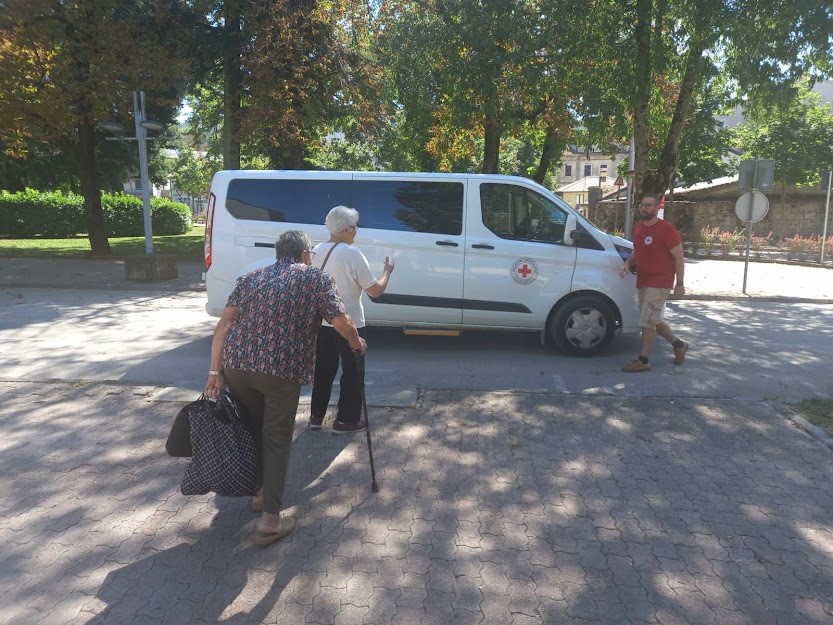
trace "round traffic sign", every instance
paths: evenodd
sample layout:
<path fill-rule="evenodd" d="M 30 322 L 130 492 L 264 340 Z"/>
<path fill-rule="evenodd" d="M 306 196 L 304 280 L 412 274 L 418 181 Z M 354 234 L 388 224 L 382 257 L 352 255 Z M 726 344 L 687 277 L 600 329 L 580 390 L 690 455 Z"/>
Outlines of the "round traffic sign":
<path fill-rule="evenodd" d="M 742 194 L 735 203 L 735 213 L 740 220 L 746 222 L 757 222 L 763 219 L 768 213 L 769 203 L 766 195 L 758 191 L 750 191 Z"/>

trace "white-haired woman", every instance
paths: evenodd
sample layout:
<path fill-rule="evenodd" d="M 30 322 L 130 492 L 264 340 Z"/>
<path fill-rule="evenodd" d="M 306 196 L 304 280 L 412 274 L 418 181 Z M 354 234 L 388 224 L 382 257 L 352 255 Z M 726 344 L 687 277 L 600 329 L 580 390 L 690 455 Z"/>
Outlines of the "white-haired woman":
<path fill-rule="evenodd" d="M 372 297 L 377 297 L 385 291 L 394 266 L 389 257 L 385 257 L 383 275 L 377 279 L 372 272 L 365 256 L 353 243 L 359 226 L 359 214 L 355 209 L 339 205 L 330 210 L 325 221 L 330 237 L 328 241 L 315 246 L 313 264 L 331 275 L 335 280 L 338 292 L 350 317 L 358 329 L 360 336 L 364 337 L 365 318 L 361 298 L 362 292 L 366 291 Z M 325 320 L 319 331 L 316 349 L 316 361 L 311 404 L 310 429 L 317 430 L 321 428 L 331 396 L 332 386 L 340 364 L 342 371 L 337 415 L 333 428 L 334 433 L 350 433 L 364 430 L 367 424 L 361 420 L 362 399 L 361 394 L 361 379 L 355 355 L 345 339 Z"/>

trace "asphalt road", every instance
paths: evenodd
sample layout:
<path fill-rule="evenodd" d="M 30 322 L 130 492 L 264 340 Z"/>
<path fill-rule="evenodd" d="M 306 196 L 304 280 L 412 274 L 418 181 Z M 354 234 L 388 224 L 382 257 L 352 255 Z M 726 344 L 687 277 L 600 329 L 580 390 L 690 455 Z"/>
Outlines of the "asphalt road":
<path fill-rule="evenodd" d="M 669 347 L 658 341 L 649 373 L 625 374 L 619 369 L 639 350 L 639 336 L 617 336 L 606 354 L 590 358 L 567 357 L 541 345 L 538 334 L 485 332 L 469 332 L 460 337 L 407 337 L 394 330 L 369 329 L 366 382 L 371 406 L 407 406 L 415 404 L 419 390 L 469 390 L 547 392 L 581 395 L 613 395 L 633 397 L 723 398 L 794 401 L 809 397 L 833 395 L 833 379 L 827 367 L 833 359 L 833 334 L 829 305 L 802 303 L 701 301 L 687 300 L 669 303 L 668 318 L 680 336 L 693 345 L 684 366 L 673 366 Z M 190 397 L 202 390 L 215 319 L 204 314 L 202 293 L 175 294 L 59 289 L 19 289 L 0 292 L 0 377 L 11 380 L 83 380 L 160 386 L 170 396 Z"/>

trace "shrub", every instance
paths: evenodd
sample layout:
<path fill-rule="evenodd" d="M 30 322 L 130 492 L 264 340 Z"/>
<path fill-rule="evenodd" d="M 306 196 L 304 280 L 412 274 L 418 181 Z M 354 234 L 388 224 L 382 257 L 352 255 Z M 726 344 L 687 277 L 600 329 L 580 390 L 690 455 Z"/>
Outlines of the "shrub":
<path fill-rule="evenodd" d="M 65 195 L 59 192 L 43 192 L 27 188 L 23 191 L 12 193 L 4 191 L 0 192 L 0 235 L 21 238 L 40 236 L 51 238 L 64 238 L 85 232 L 86 226 L 82 197 L 74 194 Z"/>
<path fill-rule="evenodd" d="M 715 229 L 718 231 L 717 240 L 720 250 L 722 256 L 727 257 L 737 250 L 744 237 L 745 230 L 722 231 Z"/>
<path fill-rule="evenodd" d="M 816 254 L 820 254 L 821 242 L 821 237 L 814 236 L 806 237 L 796 234 L 794 237 L 785 239 L 786 252 L 788 260 L 795 260 L 804 261 L 808 260 Z"/>
<path fill-rule="evenodd" d="M 750 248 L 752 253 L 755 258 L 760 258 L 764 247 L 772 245 L 771 244 L 772 231 L 767 236 L 759 236 L 752 234 L 751 239 Z"/>
<path fill-rule="evenodd" d="M 49 238 L 62 238 L 86 234 L 87 228 L 82 195 L 27 189 L 17 193 L 0 192 L 0 236 L 19 238 L 33 238 L 39 236 Z M 122 193 L 102 194 L 102 205 L 108 237 L 140 236 L 144 235 L 143 216 L 143 204 L 141 198 Z M 153 235 L 175 235 L 187 233 L 192 226 L 190 211 L 186 205 L 174 202 L 166 198 L 150 198 Z"/>
<path fill-rule="evenodd" d="M 703 248 L 704 254 L 707 256 L 711 256 L 714 248 L 719 239 L 720 227 L 711 227 L 707 226 L 701 229 L 700 238 L 700 242 Z"/>
<path fill-rule="evenodd" d="M 175 202 L 167 198 L 151 198 L 152 227 L 154 234 L 165 235 L 170 235 L 185 234 L 193 227 L 193 223 L 190 209 L 186 204 Z"/>

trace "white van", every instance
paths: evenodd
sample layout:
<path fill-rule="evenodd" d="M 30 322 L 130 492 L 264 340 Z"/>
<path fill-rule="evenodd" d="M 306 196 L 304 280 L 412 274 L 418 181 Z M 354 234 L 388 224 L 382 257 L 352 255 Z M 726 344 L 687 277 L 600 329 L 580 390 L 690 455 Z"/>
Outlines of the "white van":
<path fill-rule="evenodd" d="M 305 230 L 316 244 L 329 238 L 323 219 L 333 206 L 342 204 L 359 210 L 360 228 L 354 243 L 364 252 L 373 270 L 380 273 L 386 255 L 394 259 L 396 268 L 385 294 L 373 300 L 364 294 L 367 325 L 400 327 L 421 332 L 478 329 L 536 331 L 567 354 L 586 355 L 597 353 L 610 341 L 615 331 L 636 332 L 639 328 L 633 275 L 621 280 L 616 270 L 632 251 L 631 242 L 602 232 L 545 188 L 526 178 L 497 175 L 300 171 L 220 171 L 213 178 L 206 221 L 205 252 L 208 314 L 220 316 L 238 276 L 275 261 L 274 241 L 284 230 Z"/>

